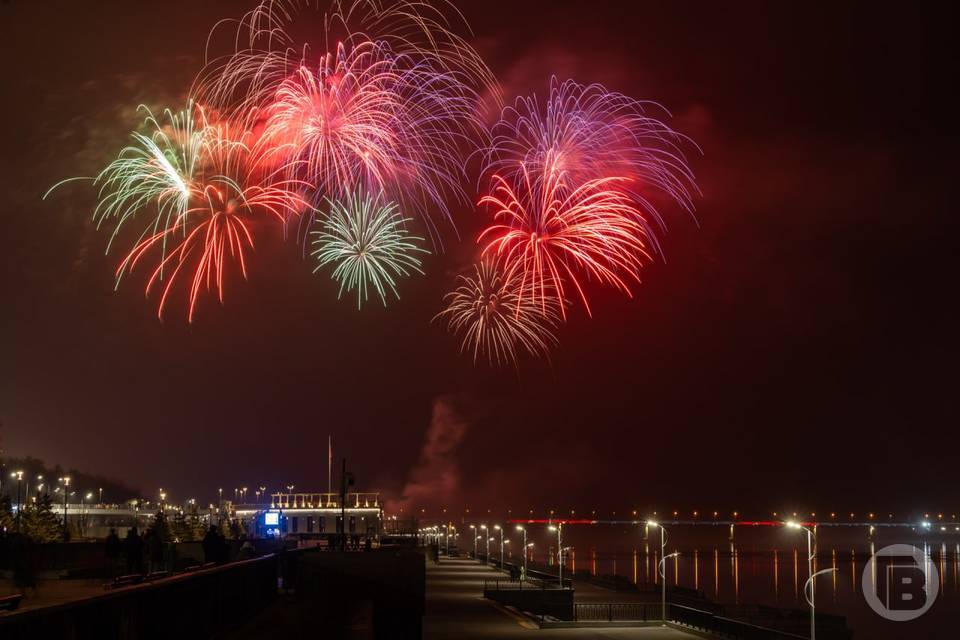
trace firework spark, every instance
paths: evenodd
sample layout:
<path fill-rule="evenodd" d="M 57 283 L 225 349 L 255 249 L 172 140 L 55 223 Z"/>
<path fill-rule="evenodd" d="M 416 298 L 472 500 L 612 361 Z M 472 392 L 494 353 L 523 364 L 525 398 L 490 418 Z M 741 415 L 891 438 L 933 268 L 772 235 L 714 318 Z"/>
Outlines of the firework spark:
<path fill-rule="evenodd" d="M 545 309 L 553 298 L 565 320 L 568 289 L 572 284 L 590 315 L 590 309 L 582 280 L 583 276 L 611 285 L 630 295 L 629 280 L 638 281 L 642 260 L 650 258 L 646 229 L 639 221 L 642 217 L 625 187 L 630 180 L 622 177 L 605 177 L 571 185 L 565 172 L 551 164 L 531 170 L 524 164 L 512 182 L 501 176 L 493 176 L 494 191 L 479 202 L 494 209 L 494 223 L 481 233 L 478 241 L 485 242 L 483 255 L 495 255 L 502 261 L 509 276 L 520 277 L 518 296 L 521 300 L 530 297 Z"/>
<path fill-rule="evenodd" d="M 222 303 L 224 292 L 224 274 L 230 259 L 235 260 L 243 277 L 247 275 L 247 251 L 254 247 L 250 223 L 255 217 L 266 214 L 283 222 L 290 216 L 299 214 L 307 205 L 297 192 L 310 186 L 300 181 L 276 179 L 268 187 L 260 186 L 254 178 L 249 146 L 231 135 L 229 126 L 210 124 L 199 109 L 196 123 L 192 105 L 178 115 L 168 114 L 169 126 L 163 128 L 151 114 L 146 121 L 156 129 L 151 136 L 133 133 L 137 146 L 130 146 L 95 179 L 101 183 L 100 200 L 94 214 L 99 225 L 110 218 L 116 221 L 110 244 L 123 226 L 134 219 L 139 211 L 150 211 L 152 215 L 131 250 L 121 261 L 115 273 L 117 286 L 123 278 L 149 255 L 157 254 L 156 265 L 148 279 L 146 290 L 148 297 L 156 287 L 161 289 L 158 317 L 162 318 L 170 293 L 184 271 L 193 269 L 189 287 L 188 320 L 193 321 L 199 295 L 203 289 L 215 289 Z"/>
<path fill-rule="evenodd" d="M 652 102 L 643 102 L 596 84 L 584 85 L 568 80 L 561 83 L 555 77 L 551 79 L 548 101 L 542 105 L 535 96 L 518 98 L 513 106 L 505 108 L 499 122 L 494 126 L 492 143 L 486 153 L 484 175 L 496 174 L 512 182 L 525 172 L 547 179 L 551 171 L 562 171 L 570 185 L 579 185 L 600 178 L 619 176 L 629 179 L 629 184 L 622 186 L 637 204 L 638 222 L 647 228 L 648 240 L 657 251 L 656 238 L 648 224 L 649 219 L 663 227 L 663 219 L 651 198 L 654 192 L 664 194 L 688 212 L 693 212 L 693 197 L 697 190 L 694 177 L 682 149 L 686 145 L 696 146 L 691 140 L 647 113 L 652 110 L 666 110 Z"/>
<path fill-rule="evenodd" d="M 189 205 L 191 186 L 205 146 L 205 132 L 194 122 L 198 110 L 190 102 L 184 110 L 175 113 L 167 108 L 159 119 L 143 104 L 137 109 L 146 113 L 143 126 L 146 133 L 132 132 L 133 143 L 122 150 L 117 157 L 92 180 L 95 185 L 99 185 L 98 200 L 93 216 L 98 229 L 107 221 L 114 221 L 114 229 L 107 246 L 107 252 L 123 225 L 147 210 L 152 210 L 153 220 L 146 226 L 141 237 L 157 232 L 185 213 Z M 53 186 L 44 197 L 59 186 L 72 180 L 88 180 L 92 178 L 72 178 Z"/>
<path fill-rule="evenodd" d="M 559 317 L 555 300 L 551 297 L 544 306 L 530 297 L 521 295 L 521 278 L 504 275 L 494 261 L 485 260 L 474 267 L 474 274 L 458 276 L 458 288 L 445 296 L 447 307 L 434 318 L 444 320 L 450 331 L 461 337 L 461 352 L 471 351 L 475 363 L 482 352 L 486 355 L 490 364 L 517 363 L 518 350 L 523 350 L 535 357 L 546 357 L 556 340 L 552 332 Z"/>
<path fill-rule="evenodd" d="M 362 189 L 386 193 L 406 210 L 415 210 L 425 215 L 429 203 L 447 214 L 448 195 L 458 193 L 463 164 L 457 145 L 469 137 L 462 125 L 470 116 L 472 104 L 458 88 L 454 78 L 432 68 L 425 62 L 417 62 L 393 55 L 382 43 L 366 42 L 349 49 L 340 44 L 335 56 L 328 56 L 316 72 L 303 65 L 279 84 L 273 102 L 264 109 L 264 129 L 260 142 L 267 150 L 263 156 L 301 172 L 327 197 L 338 198 Z"/>
<path fill-rule="evenodd" d="M 412 272 L 423 273 L 417 253 L 429 253 L 417 244 L 424 239 L 407 234 L 405 227 L 409 220 L 401 215 L 396 203 L 383 201 L 381 196 L 373 197 L 359 193 L 340 200 L 328 200 L 329 210 L 324 221 L 322 230 L 313 232 L 315 249 L 312 254 L 318 261 L 315 273 L 328 264 L 336 264 L 331 277 L 341 285 L 339 295 L 356 289 L 358 310 L 368 298 L 368 288 L 375 289 L 385 306 L 388 289 L 398 298 L 396 277 L 407 276 Z"/>
<path fill-rule="evenodd" d="M 421 216 L 434 235 L 431 210 L 450 220 L 450 201 L 467 202 L 462 186 L 465 153 L 487 134 L 481 120 L 481 93 L 500 97 L 492 75 L 474 50 L 453 29 L 443 12 L 425 2 L 393 2 L 386 5 L 374 0 L 337 1 L 323 14 L 323 41 L 320 56 L 312 55 L 310 43 L 300 43 L 293 35 L 304 21 L 310 22 L 306 4 L 297 0 L 266 0 L 235 23 L 234 52 L 218 58 L 209 58 L 209 50 L 217 28 L 208 42 L 208 65 L 195 83 L 194 95 L 247 128 L 262 133 L 263 159 L 276 165 L 303 161 L 304 177 L 316 186 L 318 201 L 346 196 L 361 188 L 371 192 L 383 191 L 405 210 Z"/>

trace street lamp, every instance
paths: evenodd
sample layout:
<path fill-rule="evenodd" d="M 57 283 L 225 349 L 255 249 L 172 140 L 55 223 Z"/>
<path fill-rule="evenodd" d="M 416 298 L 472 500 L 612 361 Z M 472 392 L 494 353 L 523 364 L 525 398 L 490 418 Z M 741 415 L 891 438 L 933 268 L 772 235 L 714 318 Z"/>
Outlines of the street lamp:
<path fill-rule="evenodd" d="M 64 542 L 67 542 L 69 534 L 68 531 L 67 517 L 68 511 L 68 489 L 71 478 L 69 476 L 61 478 L 65 486 L 64 491 L 63 525 L 63 532 Z"/>
<path fill-rule="evenodd" d="M 655 521 L 647 521 L 647 526 L 654 527 L 659 527 L 661 534 L 661 558 L 658 567 L 658 571 L 661 577 L 662 605 L 662 625 L 666 627 L 666 582 L 665 563 L 668 558 L 679 556 L 679 551 L 668 555 L 666 553 L 666 542 L 667 536 L 665 527 Z"/>
<path fill-rule="evenodd" d="M 829 568 L 813 573 L 813 562 L 815 558 L 814 547 L 816 539 L 816 535 L 813 530 L 796 521 L 789 521 L 785 523 L 788 528 L 806 531 L 807 535 L 808 553 L 808 579 L 804 587 L 805 597 L 810 607 L 810 639 L 815 640 L 816 636 L 815 617 L 815 578 L 822 574 L 831 573 L 837 570 L 836 568 Z"/>
<path fill-rule="evenodd" d="M 98 504 L 103 504 L 103 498 L 102 500 L 103 493 L 103 489 L 101 486 L 98 490 Z"/>
<path fill-rule="evenodd" d="M 520 525 L 516 525 L 516 530 L 521 531 L 523 535 L 523 565 L 521 577 L 521 581 L 526 581 L 527 565 L 527 552 L 528 548 L 527 539 L 526 528 Z"/>
<path fill-rule="evenodd" d="M 92 498 L 92 492 L 87 492 L 86 494 L 81 496 L 81 535 L 85 535 L 85 531 L 87 524 L 86 502 Z"/>
<path fill-rule="evenodd" d="M 10 475 L 17 477 L 17 507 L 16 528 L 19 533 L 21 524 L 22 501 L 21 494 L 21 486 L 23 475 L 23 470 L 14 472 L 14 473 Z"/>
<path fill-rule="evenodd" d="M 473 533 L 474 537 L 474 560 L 478 559 L 477 558 L 477 541 L 478 537 L 476 534 L 476 526 L 472 524 L 469 526 Z"/>
<path fill-rule="evenodd" d="M 486 547 L 485 564 L 489 564 L 489 538 L 486 541 Z M 487 538 L 486 531 L 487 533 L 488 528 L 486 524 L 479 525 L 484 532 L 484 538 Z"/>
<path fill-rule="evenodd" d="M 163 488 L 160 488 L 159 494 L 160 502 L 159 508 L 161 513 L 164 511 L 164 502 L 167 494 L 164 492 Z"/>
<path fill-rule="evenodd" d="M 499 569 L 503 572 L 504 560 L 504 547 L 503 528 L 498 524 L 494 525 L 494 529 L 500 531 L 500 564 Z"/>
<path fill-rule="evenodd" d="M 557 532 L 558 560 L 558 573 L 560 588 L 563 589 L 563 580 L 562 576 L 563 568 L 563 558 L 562 535 L 562 521 L 558 521 L 557 526 L 550 525 L 548 530 Z"/>

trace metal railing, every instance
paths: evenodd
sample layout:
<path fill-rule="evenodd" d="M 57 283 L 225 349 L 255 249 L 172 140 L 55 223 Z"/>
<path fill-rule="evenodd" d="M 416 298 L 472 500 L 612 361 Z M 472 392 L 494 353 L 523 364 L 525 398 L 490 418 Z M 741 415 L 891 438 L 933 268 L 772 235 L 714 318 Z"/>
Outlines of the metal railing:
<path fill-rule="evenodd" d="M 270 508 L 297 509 L 340 508 L 340 493 L 275 493 L 270 496 Z M 379 493 L 347 493 L 345 503 L 346 509 L 367 508 L 380 508 Z"/>
<path fill-rule="evenodd" d="M 679 605 L 667 603 L 668 620 L 695 629 L 715 633 L 731 640 L 805 640 L 805 636 L 798 635 L 723 617 L 710 612 Z"/>
<path fill-rule="evenodd" d="M 521 591 L 528 590 L 533 591 L 554 590 L 559 591 L 561 588 L 557 581 L 544 580 L 536 578 L 529 578 L 526 580 L 513 580 L 494 578 L 494 579 L 483 579 L 484 592 L 491 591 Z M 566 584 L 563 590 L 570 590 L 570 585 Z"/>
<path fill-rule="evenodd" d="M 574 621 L 580 622 L 593 621 L 606 621 L 610 622 L 621 621 L 634 621 L 643 622 L 661 620 L 661 607 L 659 603 L 574 603 Z"/>

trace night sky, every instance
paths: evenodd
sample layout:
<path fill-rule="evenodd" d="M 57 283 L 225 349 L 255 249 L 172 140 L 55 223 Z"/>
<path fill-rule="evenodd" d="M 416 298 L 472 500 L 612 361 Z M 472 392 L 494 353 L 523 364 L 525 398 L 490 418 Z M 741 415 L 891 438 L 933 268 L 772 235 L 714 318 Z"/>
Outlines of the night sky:
<path fill-rule="evenodd" d="M 665 259 L 648 267 L 633 299 L 598 287 L 591 295 L 594 318 L 575 310 L 549 363 L 523 360 L 517 370 L 475 365 L 432 318 L 459 271 L 469 268 L 485 212 L 463 207 L 442 231 L 447 252 L 426 259 L 426 275 L 402 282 L 401 301 L 358 309 L 278 235 L 260 237 L 248 282 L 229 280 L 225 305 L 205 299 L 192 326 L 178 307 L 159 323 L 138 279 L 112 291 L 116 254 L 104 257 L 106 234 L 93 228 L 94 189 L 79 183 L 40 201 L 49 185 L 69 176 L 94 174 L 120 150 L 139 121 L 137 104 L 177 107 L 201 65 L 206 34 L 216 20 L 249 9 L 247 2 L 67 2 L 11 0 L 0 5 L 3 145 L 0 297 L 0 436 L 7 455 L 30 455 L 119 478 L 152 496 L 162 485 L 173 498 L 213 498 L 218 487 L 294 484 L 302 490 L 325 490 L 327 435 L 355 472 L 360 487 L 399 498 L 407 484 L 409 506 L 483 509 L 891 510 L 905 512 L 955 508 L 951 483 L 958 445 L 955 187 L 957 183 L 956 71 L 950 46 L 957 17 L 933 8 L 878 13 L 874 5 L 834 8 L 778 3 L 458 2 L 476 35 L 472 41 L 501 81 L 506 97 L 545 92 L 552 73 L 661 103 L 674 114 L 668 122 L 703 147 L 689 156 L 702 191 L 695 218 L 666 205 Z"/>

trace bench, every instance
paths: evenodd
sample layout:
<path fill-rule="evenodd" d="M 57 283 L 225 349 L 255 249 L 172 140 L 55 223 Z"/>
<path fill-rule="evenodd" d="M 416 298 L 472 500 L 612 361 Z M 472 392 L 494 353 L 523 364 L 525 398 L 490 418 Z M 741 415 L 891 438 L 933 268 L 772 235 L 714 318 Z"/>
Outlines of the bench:
<path fill-rule="evenodd" d="M 139 584 L 143 581 L 143 576 L 139 574 L 131 574 L 117 577 L 110 583 L 103 585 L 107 589 L 113 589 L 128 586 Z"/>
<path fill-rule="evenodd" d="M 11 595 L 0 597 L 0 611 L 13 611 L 17 609 L 24 596 L 23 594 L 14 594 Z"/>
<path fill-rule="evenodd" d="M 147 575 L 145 579 L 148 582 L 166 578 L 170 576 L 170 572 L 166 571 L 156 571 Z"/>

